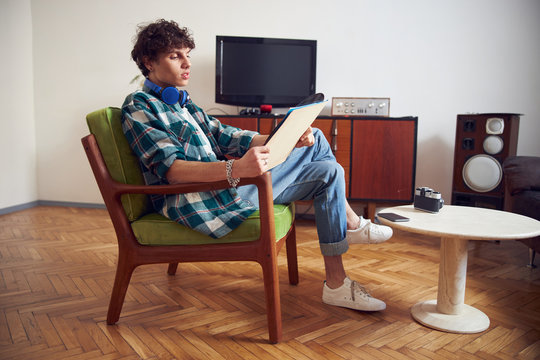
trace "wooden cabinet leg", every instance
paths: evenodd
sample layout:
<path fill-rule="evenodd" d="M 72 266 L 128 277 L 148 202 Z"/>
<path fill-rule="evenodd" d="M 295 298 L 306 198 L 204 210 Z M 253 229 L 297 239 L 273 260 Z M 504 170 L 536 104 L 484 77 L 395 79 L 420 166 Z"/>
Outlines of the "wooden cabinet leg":
<path fill-rule="evenodd" d="M 367 206 L 367 215 L 369 219 L 373 222 L 375 219 L 376 207 L 376 203 L 372 202 L 369 202 Z"/>

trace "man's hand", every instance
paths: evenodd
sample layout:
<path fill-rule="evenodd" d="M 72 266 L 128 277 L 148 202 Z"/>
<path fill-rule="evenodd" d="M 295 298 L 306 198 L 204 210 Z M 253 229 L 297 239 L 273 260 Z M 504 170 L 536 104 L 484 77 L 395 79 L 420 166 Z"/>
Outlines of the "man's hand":
<path fill-rule="evenodd" d="M 309 127 L 300 138 L 297 143 L 296 146 L 298 148 L 305 146 L 310 146 L 314 145 L 315 141 L 312 127 Z"/>
<path fill-rule="evenodd" d="M 269 158 L 269 154 L 270 150 L 267 146 L 256 146 L 251 148 L 245 153 L 243 157 L 235 161 L 233 165 L 232 172 L 232 176 L 235 178 L 249 177 L 253 177 L 261 175 L 268 170 L 267 162 Z"/>

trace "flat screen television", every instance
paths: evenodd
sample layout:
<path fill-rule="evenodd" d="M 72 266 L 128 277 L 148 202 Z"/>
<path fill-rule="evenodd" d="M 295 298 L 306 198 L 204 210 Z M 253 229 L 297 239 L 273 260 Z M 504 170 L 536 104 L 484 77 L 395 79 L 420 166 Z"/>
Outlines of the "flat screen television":
<path fill-rule="evenodd" d="M 317 40 L 311 40 L 266 38 L 256 37 L 216 36 L 216 78 L 215 99 L 216 103 L 252 107 L 263 105 L 271 105 L 275 107 L 288 107 L 296 105 L 306 97 L 315 93 L 316 87 L 316 62 Z"/>

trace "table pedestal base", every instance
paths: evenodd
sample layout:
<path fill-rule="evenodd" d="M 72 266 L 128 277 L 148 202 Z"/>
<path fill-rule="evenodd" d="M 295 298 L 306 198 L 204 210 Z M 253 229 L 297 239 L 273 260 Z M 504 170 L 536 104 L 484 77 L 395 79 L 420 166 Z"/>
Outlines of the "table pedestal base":
<path fill-rule="evenodd" d="M 430 300 L 418 303 L 411 308 L 411 313 L 414 319 L 424 325 L 439 330 L 454 333 L 476 333 L 484 331 L 489 327 L 490 321 L 488 317 L 481 311 L 469 305 L 463 304 L 461 313 L 456 315 L 449 315 L 437 311 L 437 300 Z"/>

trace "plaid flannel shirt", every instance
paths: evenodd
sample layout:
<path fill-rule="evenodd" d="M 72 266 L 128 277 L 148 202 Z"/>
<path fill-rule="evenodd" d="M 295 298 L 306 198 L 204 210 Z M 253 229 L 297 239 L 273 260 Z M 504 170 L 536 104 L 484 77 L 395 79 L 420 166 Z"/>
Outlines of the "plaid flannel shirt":
<path fill-rule="evenodd" d="M 211 162 L 224 160 L 226 155 L 241 157 L 248 149 L 253 138 L 257 133 L 221 124 L 218 120 L 208 115 L 191 101 L 183 108 L 178 104 L 170 106 L 165 103 L 146 86 L 127 97 L 122 107 L 122 125 L 124 133 L 131 147 L 139 159 L 146 185 L 168 184 L 165 175 L 175 160 Z M 225 190 L 173 195 L 152 195 L 151 200 L 155 210 L 168 218 L 195 230 L 215 238 L 222 237 L 237 227 L 256 210 L 251 203 L 242 200 L 233 187 Z M 199 126 L 193 124 L 189 113 Z"/>

